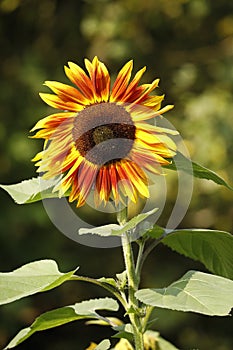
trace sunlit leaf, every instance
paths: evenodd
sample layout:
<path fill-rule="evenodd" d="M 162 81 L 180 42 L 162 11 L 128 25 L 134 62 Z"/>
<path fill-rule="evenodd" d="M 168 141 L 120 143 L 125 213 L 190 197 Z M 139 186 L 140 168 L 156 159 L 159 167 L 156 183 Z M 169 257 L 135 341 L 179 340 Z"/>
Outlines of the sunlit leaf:
<path fill-rule="evenodd" d="M 41 315 L 35 320 L 31 326 L 21 330 L 11 341 L 5 348 L 4 350 L 12 348 L 26 340 L 36 332 L 45 330 L 57 327 L 77 320 L 93 318 L 102 319 L 102 317 L 95 310 L 105 310 L 116 311 L 118 308 L 118 304 L 114 299 L 108 298 L 100 298 L 86 301 L 69 306 L 64 307 L 47 312 Z M 79 310 L 84 313 L 79 313 Z"/>
<path fill-rule="evenodd" d="M 58 198 L 58 192 L 53 192 L 53 189 L 59 180 L 58 178 L 50 180 L 45 180 L 40 177 L 36 177 L 38 178 L 34 178 L 27 180 L 25 180 L 17 184 L 7 185 L 0 185 L 0 188 L 4 189 L 14 200 L 18 204 L 23 204 L 35 202 L 47 198 Z"/>
<path fill-rule="evenodd" d="M 75 313 L 74 308 L 69 306 L 61 308 L 55 310 L 49 311 L 39 316 L 34 322 L 31 326 L 21 330 L 10 342 L 4 349 L 10 349 L 21 343 L 27 339 L 31 336 L 36 332 L 45 330 L 59 326 L 67 323 L 87 317 L 80 316 Z"/>
<path fill-rule="evenodd" d="M 158 211 L 158 208 L 155 208 L 145 213 L 142 213 L 136 216 L 130 220 L 124 225 L 119 229 L 115 231 L 116 230 L 113 230 L 113 234 L 116 235 L 120 235 L 126 232 L 127 231 L 134 229 L 137 225 L 146 219 L 150 216 L 154 214 L 154 213 Z"/>
<path fill-rule="evenodd" d="M 155 213 L 158 209 L 156 208 L 146 213 L 142 213 L 136 216 L 127 222 L 123 225 L 112 224 L 91 228 L 83 228 L 79 229 L 79 233 L 80 235 L 85 234 L 96 234 L 102 236 L 119 236 L 123 234 L 128 231 L 133 229 L 143 221 Z"/>
<path fill-rule="evenodd" d="M 69 280 L 76 270 L 65 273 L 59 272 L 56 262 L 52 260 L 42 260 L 34 262 L 25 265 L 11 272 L 0 273 L 0 305 L 3 304 L 9 303 L 22 298 L 39 292 L 43 292 L 54 288 Z"/>
<path fill-rule="evenodd" d="M 78 314 L 87 315 L 91 316 L 92 315 L 96 315 L 96 310 L 102 309 L 114 311 L 117 311 L 119 306 L 116 300 L 115 300 L 111 298 L 101 298 L 99 299 L 93 299 L 85 301 L 78 303 L 75 304 L 75 312 Z"/>
<path fill-rule="evenodd" d="M 188 311 L 214 316 L 227 316 L 233 306 L 233 281 L 225 278 L 196 271 L 188 271 L 183 277 L 166 288 L 158 289 L 142 289 L 136 292 L 136 297 L 145 304 L 157 307 L 181 311 Z"/>
<path fill-rule="evenodd" d="M 199 164 L 192 161 L 179 152 L 177 152 L 176 156 L 172 159 L 170 164 L 165 166 L 164 167 L 171 170 L 181 170 L 193 176 L 198 178 L 210 180 L 216 183 L 217 184 L 222 185 L 226 187 L 231 190 L 233 190 L 233 187 L 229 185 L 226 181 L 217 174 L 211 170 L 210 170 Z"/>
<path fill-rule="evenodd" d="M 114 278 L 108 278 L 102 277 L 96 280 L 99 281 L 99 282 L 108 284 L 114 287 L 117 287 L 117 283 Z"/>
<path fill-rule="evenodd" d="M 119 225 L 115 224 L 107 224 L 109 225 L 100 226 L 92 228 L 80 228 L 79 231 L 79 235 L 88 234 L 94 234 L 105 237 L 113 235 L 112 234 L 113 230 L 117 230 L 121 227 Z"/>
<path fill-rule="evenodd" d="M 109 340 L 107 339 L 105 339 L 99 343 L 95 349 L 96 350 L 108 350 L 110 348 L 111 344 Z"/>

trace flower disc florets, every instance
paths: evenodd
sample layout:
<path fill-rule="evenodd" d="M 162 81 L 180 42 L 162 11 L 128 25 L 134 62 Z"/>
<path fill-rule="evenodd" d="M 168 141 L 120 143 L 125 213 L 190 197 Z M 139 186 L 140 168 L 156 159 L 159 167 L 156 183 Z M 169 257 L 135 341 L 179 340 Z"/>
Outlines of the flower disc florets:
<path fill-rule="evenodd" d="M 73 137 L 77 151 L 91 163 L 101 166 L 109 162 L 115 162 L 120 160 L 126 158 L 132 148 L 135 137 L 135 131 L 136 129 L 129 113 L 121 106 L 114 103 L 101 103 L 89 107 L 79 112 L 77 117 L 74 122 L 74 126 L 72 131 Z"/>

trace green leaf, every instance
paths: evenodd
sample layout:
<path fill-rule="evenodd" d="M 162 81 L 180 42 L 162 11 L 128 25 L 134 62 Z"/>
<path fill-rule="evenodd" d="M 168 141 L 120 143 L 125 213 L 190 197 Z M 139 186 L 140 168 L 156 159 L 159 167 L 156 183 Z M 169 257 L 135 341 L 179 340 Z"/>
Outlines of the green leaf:
<path fill-rule="evenodd" d="M 136 292 L 136 297 L 142 302 L 151 306 L 181 311 L 188 311 L 214 316 L 227 316 L 233 306 L 233 281 L 225 278 L 196 271 L 189 271 L 179 280 L 171 284 L 169 287 L 161 289 L 143 289 Z"/>
<path fill-rule="evenodd" d="M 181 170 L 185 172 L 198 178 L 210 180 L 216 183 L 217 184 L 222 185 L 226 187 L 231 190 L 233 190 L 233 187 L 229 185 L 226 181 L 217 174 L 214 172 L 204 167 L 199 164 L 194 162 L 187 158 L 181 153 L 177 152 L 176 156 L 172 159 L 170 164 L 165 166 L 164 167 L 171 170 Z"/>
<path fill-rule="evenodd" d="M 96 280 L 99 282 L 104 283 L 105 283 L 110 285 L 116 288 L 118 287 L 117 283 L 114 278 L 108 278 L 102 277 Z"/>
<path fill-rule="evenodd" d="M 96 234 L 102 236 L 119 236 L 125 233 L 125 232 L 133 229 L 143 221 L 147 218 L 155 213 L 158 209 L 159 208 L 156 208 L 146 213 L 142 213 L 136 216 L 127 222 L 123 225 L 111 224 L 97 227 L 93 228 L 83 228 L 79 229 L 79 233 L 80 235 L 85 234 Z"/>
<path fill-rule="evenodd" d="M 113 230 L 116 230 L 122 227 L 116 224 L 107 224 L 109 225 L 100 226 L 92 228 L 80 228 L 79 231 L 79 235 L 90 234 L 94 234 L 105 237 L 113 235 L 112 234 Z"/>
<path fill-rule="evenodd" d="M 113 230 L 113 234 L 116 235 L 120 235 L 126 232 L 127 231 L 134 229 L 137 225 L 146 219 L 150 216 L 154 214 L 154 213 L 158 211 L 158 208 L 155 208 L 145 213 L 142 213 L 134 217 L 125 224 L 126 225 L 121 226 L 121 228 L 115 231 L 116 230 Z"/>
<path fill-rule="evenodd" d="M 93 299 L 89 300 L 78 303 L 75 304 L 75 312 L 78 314 L 93 316 L 97 315 L 96 312 L 96 310 L 102 309 L 106 310 L 117 311 L 119 307 L 117 301 L 111 298 L 105 297 L 107 298 Z"/>
<path fill-rule="evenodd" d="M 21 267 L 17 269 L 12 272 L 0 273 L 0 305 L 4 304 L 9 303 L 22 298 L 39 292 L 43 292 L 54 288 L 60 285 L 71 278 L 74 273 L 77 269 L 73 271 L 67 273 L 63 273 L 59 272 L 56 262 L 52 260 L 42 260 L 40 261 L 32 262 Z"/>
<path fill-rule="evenodd" d="M 58 191 L 53 193 L 53 189 L 59 180 L 59 178 L 54 179 L 50 180 L 45 180 L 40 177 L 36 177 L 38 178 L 34 178 L 27 180 L 25 180 L 17 184 L 7 185 L 0 185 L 0 187 L 7 192 L 14 200 L 18 204 L 23 204 L 35 202 L 47 198 L 58 198 Z"/>
<path fill-rule="evenodd" d="M 122 325 L 114 327 L 113 328 L 113 329 L 118 332 L 116 334 L 111 337 L 113 338 L 122 338 L 126 339 L 130 342 L 133 342 L 133 329 L 131 324 L 122 324 Z"/>
<path fill-rule="evenodd" d="M 4 350 L 12 348 L 26 340 L 36 332 L 45 330 L 57 327 L 77 320 L 93 318 L 102 319 L 102 316 L 98 315 L 95 310 L 101 310 L 99 309 L 115 311 L 118 309 L 118 304 L 114 299 L 108 298 L 100 298 L 86 301 L 72 305 L 49 311 L 41 315 L 35 320 L 31 326 L 21 330 L 11 341 L 5 348 Z M 79 309 L 80 310 L 85 312 L 83 314 L 79 313 Z"/>
<path fill-rule="evenodd" d="M 101 341 L 101 343 L 99 343 L 95 349 L 96 350 L 108 350 L 110 348 L 111 344 L 109 340 L 107 339 L 103 339 L 105 340 Z"/>
<path fill-rule="evenodd" d="M 233 236 L 227 232 L 221 231 L 202 229 L 186 229 L 182 230 L 176 230 L 168 234 L 161 242 L 173 250 L 188 257 L 203 263 L 208 270 L 218 275 L 228 278 L 233 279 Z"/>
<path fill-rule="evenodd" d="M 49 311 L 39 316 L 34 322 L 31 326 L 21 330 L 10 342 L 4 349 L 10 349 L 21 343 L 27 339 L 31 336 L 36 332 L 45 330 L 59 326 L 67 323 L 87 317 L 78 316 L 75 312 L 73 308 L 69 306 L 61 308 L 55 310 Z"/>
<path fill-rule="evenodd" d="M 170 233 L 170 229 L 169 231 L 155 224 L 152 229 L 150 229 L 146 232 L 145 236 L 148 238 L 157 239 L 161 239 Z"/>

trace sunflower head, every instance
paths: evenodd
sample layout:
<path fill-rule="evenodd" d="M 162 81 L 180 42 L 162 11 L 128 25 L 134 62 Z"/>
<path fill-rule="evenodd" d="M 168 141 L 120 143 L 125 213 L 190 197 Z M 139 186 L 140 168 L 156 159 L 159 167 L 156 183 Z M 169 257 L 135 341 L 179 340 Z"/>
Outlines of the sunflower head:
<path fill-rule="evenodd" d="M 139 84 L 146 67 L 139 70 L 131 79 L 133 60 L 126 63 L 120 71 L 111 87 L 109 72 L 104 64 L 95 57 L 92 62 L 85 59 L 86 72 L 75 63 L 69 62 L 65 72 L 73 86 L 53 81 L 46 81 L 45 85 L 52 90 L 53 94 L 41 93 L 41 97 L 48 105 L 63 111 L 51 115 L 39 121 L 32 130 L 36 131 L 35 138 L 41 138 L 45 140 L 44 149 L 35 156 L 34 160 L 42 176 L 47 180 L 62 174 L 62 176 L 54 191 L 59 191 L 59 196 L 63 196 L 65 192 L 69 191 L 69 201 L 76 201 L 78 207 L 84 204 L 89 194 L 93 191 L 96 207 L 102 202 L 106 203 L 111 199 L 116 205 L 120 202 L 125 203 L 126 198 L 136 203 L 139 197 L 148 198 L 149 194 L 148 183 L 150 174 L 161 174 L 161 166 L 169 164 L 169 159 L 175 155 L 176 147 L 170 136 L 176 134 L 175 130 L 170 130 L 153 125 L 147 121 L 156 117 L 171 109 L 171 105 L 161 108 L 161 103 L 164 97 L 150 94 L 158 85 L 158 78 L 149 84 Z"/>

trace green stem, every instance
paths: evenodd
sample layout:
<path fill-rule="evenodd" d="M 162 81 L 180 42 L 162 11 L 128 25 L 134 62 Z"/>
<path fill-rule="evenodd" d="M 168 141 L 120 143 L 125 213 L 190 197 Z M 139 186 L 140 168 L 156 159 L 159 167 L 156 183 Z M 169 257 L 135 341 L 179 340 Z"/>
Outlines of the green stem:
<path fill-rule="evenodd" d="M 145 316 L 143 320 L 143 332 L 145 332 L 146 331 L 148 322 L 150 318 L 151 314 L 154 309 L 154 307 L 152 306 L 147 306 L 146 308 L 146 312 Z"/>
<path fill-rule="evenodd" d="M 141 263 L 143 256 L 144 249 L 145 247 L 145 242 L 146 242 L 143 238 L 138 241 L 137 242 L 139 246 L 138 254 L 137 256 L 136 271 L 136 275 L 139 282 L 140 282 L 141 268 Z"/>
<path fill-rule="evenodd" d="M 127 233 L 122 236 L 122 244 L 125 263 L 127 273 L 128 283 L 128 310 L 129 316 L 133 329 L 134 334 L 135 350 L 144 350 L 143 341 L 143 337 L 141 321 L 140 312 L 139 308 L 138 301 L 135 296 L 135 293 L 138 289 L 138 277 L 137 279 L 133 255 L 131 244 L 130 245 L 129 233 Z"/>
<path fill-rule="evenodd" d="M 142 251 L 142 254 L 138 260 L 137 269 L 137 274 L 140 275 L 141 273 L 142 268 L 145 261 L 148 256 L 151 252 L 162 240 L 165 236 L 167 234 L 163 234 L 162 236 L 156 239 L 152 242 L 151 243 L 143 253 Z M 144 250 L 144 245 L 143 248 Z"/>
<path fill-rule="evenodd" d="M 127 310 L 132 325 L 134 336 L 134 340 L 135 350 L 143 350 L 144 348 L 143 340 L 142 323 L 138 301 L 135 296 L 135 292 L 138 290 L 139 280 L 138 276 L 136 275 L 136 271 L 133 253 L 132 248 L 130 241 L 130 231 L 122 235 L 122 245 L 125 264 L 127 274 L 128 284 L 128 306 Z M 127 207 L 120 212 L 120 218 L 118 215 L 118 220 L 121 225 L 127 221 Z"/>

